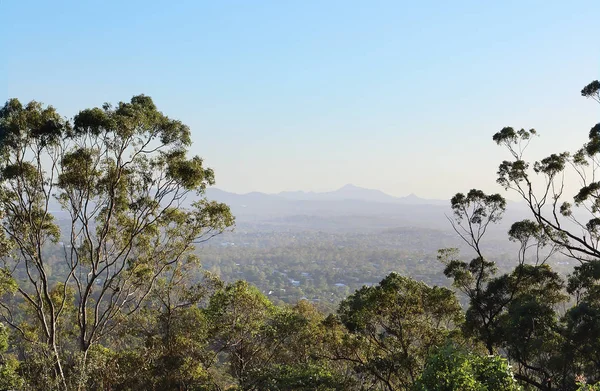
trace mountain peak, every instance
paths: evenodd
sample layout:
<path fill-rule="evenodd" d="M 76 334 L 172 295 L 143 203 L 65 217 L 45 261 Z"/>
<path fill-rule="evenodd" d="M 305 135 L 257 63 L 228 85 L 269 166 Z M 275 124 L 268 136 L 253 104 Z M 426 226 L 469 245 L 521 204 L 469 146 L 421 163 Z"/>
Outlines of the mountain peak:
<path fill-rule="evenodd" d="M 347 184 L 338 189 L 338 191 L 341 190 L 348 190 L 352 189 L 353 190 L 357 189 L 364 190 L 368 190 L 364 188 L 362 188 L 353 184 Z"/>

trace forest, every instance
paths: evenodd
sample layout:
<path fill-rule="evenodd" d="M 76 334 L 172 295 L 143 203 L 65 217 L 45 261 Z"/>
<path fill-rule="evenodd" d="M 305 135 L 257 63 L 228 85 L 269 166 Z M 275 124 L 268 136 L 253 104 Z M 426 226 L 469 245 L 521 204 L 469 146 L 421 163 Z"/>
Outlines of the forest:
<path fill-rule="evenodd" d="M 52 106 L 10 98 L 0 110 L 0 358 L 0 390 L 184 390 L 403 391 L 600 390 L 600 187 L 597 170 L 600 166 L 600 123 L 592 126 L 578 151 L 558 151 L 532 162 L 526 149 L 539 135 L 536 130 L 505 127 L 493 134 L 491 140 L 507 153 L 496 174 L 497 183 L 526 206 L 528 218 L 510 222 L 506 239 L 512 252 L 501 252 L 486 240 L 504 216 L 508 204 L 504 196 L 466 188 L 451 199 L 448 220 L 454 239 L 424 228 L 383 230 L 367 234 L 282 232 L 265 239 L 235 232 L 236 220 L 229 205 L 206 198 L 207 189 L 215 184 L 215 174 L 199 156 L 191 156 L 192 137 L 189 126 L 162 113 L 148 96 L 138 94 L 126 102 L 83 109 L 71 119 L 64 118 Z M 592 81 L 581 90 L 582 97 L 600 103 L 600 81 Z M 574 191 L 567 185 L 569 177 L 580 184 Z M 278 244 L 259 252 L 265 240 Z M 227 246 L 238 239 L 247 245 Z M 445 248 L 456 240 L 462 244 Z"/>

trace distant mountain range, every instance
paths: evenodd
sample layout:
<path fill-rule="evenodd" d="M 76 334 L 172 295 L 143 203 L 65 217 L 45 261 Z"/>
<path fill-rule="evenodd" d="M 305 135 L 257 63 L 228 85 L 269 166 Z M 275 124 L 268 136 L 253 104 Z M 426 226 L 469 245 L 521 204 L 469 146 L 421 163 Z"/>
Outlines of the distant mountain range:
<path fill-rule="evenodd" d="M 305 192 L 301 191 L 289 192 L 283 192 L 276 194 L 287 199 L 298 200 L 313 200 L 322 201 L 333 200 L 337 201 L 346 200 L 356 200 L 372 202 L 393 203 L 416 204 L 447 204 L 447 201 L 439 200 L 431 200 L 423 199 L 413 194 L 405 197 L 395 197 L 378 190 L 359 187 L 351 184 L 348 184 L 336 190 L 329 192 Z"/>
<path fill-rule="evenodd" d="M 296 191 L 273 194 L 258 192 L 239 194 L 209 187 L 206 191 L 206 198 L 228 204 L 236 218 L 237 229 L 270 232 L 294 232 L 307 230 L 333 232 L 374 232 L 401 227 L 410 227 L 448 231 L 452 229 L 447 217 L 452 214 L 449 200 L 438 200 L 424 199 L 412 194 L 405 197 L 395 197 L 378 190 L 363 188 L 350 184 L 329 192 L 310 192 Z M 529 217 L 526 208 L 518 203 L 509 203 L 507 212 L 502 222 L 490 228 L 490 234 L 505 238 L 511 223 Z M 59 218 L 68 218 L 68 215 L 54 199 L 49 209 Z M 191 195 L 179 207 L 188 208 L 197 198 Z"/>
<path fill-rule="evenodd" d="M 329 192 L 314 192 L 290 191 L 273 194 L 254 192 L 238 194 L 215 188 L 207 188 L 206 195 L 208 199 L 228 204 L 236 218 L 239 227 L 252 225 L 266 231 L 273 230 L 278 231 L 303 230 L 307 229 L 333 231 L 358 232 L 372 231 L 400 227 L 415 227 L 431 229 L 452 230 L 447 218 L 452 214 L 449 200 L 438 200 L 424 199 L 412 194 L 405 197 L 395 197 L 378 190 L 363 188 L 350 184 Z M 504 238 L 511 223 L 527 216 L 525 208 L 517 203 L 509 203 L 505 221 L 489 228 Z"/>
<path fill-rule="evenodd" d="M 220 189 L 212 188 L 207 191 L 208 197 L 225 202 L 225 198 L 236 202 L 245 199 L 250 201 L 265 200 L 269 199 L 273 201 L 279 200 L 302 201 L 356 201 L 386 203 L 421 205 L 448 205 L 450 201 L 444 200 L 434 200 L 424 199 L 412 194 L 405 197 L 395 197 L 378 190 L 359 187 L 351 184 L 348 184 L 334 191 L 324 192 L 286 191 L 275 194 L 271 194 L 256 192 L 241 194 L 226 192 Z"/>

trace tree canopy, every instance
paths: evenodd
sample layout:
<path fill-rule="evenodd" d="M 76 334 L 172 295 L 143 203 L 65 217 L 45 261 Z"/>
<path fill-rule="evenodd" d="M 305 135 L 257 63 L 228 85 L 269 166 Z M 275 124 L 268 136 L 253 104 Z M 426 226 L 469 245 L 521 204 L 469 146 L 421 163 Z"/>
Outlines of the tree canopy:
<path fill-rule="evenodd" d="M 449 222 L 470 253 L 465 257 L 456 249 L 441 249 L 438 256 L 453 287 L 432 286 L 394 271 L 348 295 L 330 312 L 304 299 L 292 304 L 275 303 L 249 280 L 226 281 L 200 267 L 197 245 L 233 227 L 235 221 L 227 205 L 206 199 L 205 189 L 215 183 L 214 173 L 199 156 L 189 156 L 192 135 L 188 126 L 161 113 L 148 96 L 139 95 L 126 102 L 81 110 L 72 120 L 61 117 L 54 108 L 33 101 L 25 105 L 13 98 L 0 109 L 0 221 L 0 389 L 47 390 L 136 390 L 353 391 L 550 390 L 579 391 L 597 389 L 600 381 L 600 231 L 600 186 L 595 173 L 600 163 L 600 123 L 591 128 L 587 141 L 577 152 L 559 152 L 532 163 L 525 159 L 526 148 L 538 135 L 538 131 L 506 127 L 493 135 L 493 141 L 507 149 L 510 159 L 500 163 L 497 183 L 521 196 L 531 215 L 513 223 L 507 234 L 516 247 L 510 270 L 500 268 L 488 254 L 486 239 L 491 227 L 502 220 L 508 205 L 503 196 L 472 189 L 451 198 Z M 579 262 L 567 277 L 552 269 L 548 261 L 557 254 Z M 584 87 L 581 94 L 600 103 L 600 84 L 597 80 Z M 565 185 L 565 175 L 580 177 L 581 187 L 574 192 Z"/>

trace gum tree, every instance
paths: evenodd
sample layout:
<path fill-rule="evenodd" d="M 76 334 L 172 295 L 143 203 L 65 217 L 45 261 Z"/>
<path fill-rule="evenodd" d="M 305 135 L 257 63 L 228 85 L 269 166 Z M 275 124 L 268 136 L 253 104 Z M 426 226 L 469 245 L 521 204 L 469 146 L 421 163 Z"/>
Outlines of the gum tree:
<path fill-rule="evenodd" d="M 575 153 L 564 152 L 554 153 L 538 161 L 530 162 L 525 157 L 528 146 L 537 134 L 535 130 L 504 128 L 492 136 L 494 141 L 508 150 L 512 159 L 503 161 L 499 166 L 497 182 L 507 190 L 516 192 L 528 207 L 531 218 L 513 223 L 508 233 L 510 240 L 519 245 L 515 269 L 511 272 L 498 276 L 495 262 L 485 258 L 480 244 L 488 226 L 501 219 L 505 204 L 501 195 L 487 195 L 478 190 L 472 190 L 466 195 L 459 193 L 452 200 L 453 218 L 451 222 L 455 230 L 477 255 L 470 263 L 460 260 L 455 249 L 440 250 L 440 258 L 446 265 L 445 273 L 470 300 L 466 315 L 465 331 L 483 343 L 490 354 L 503 353 L 513 362 L 515 379 L 541 390 L 574 388 L 575 373 L 584 373 L 596 381 L 598 369 L 598 302 L 600 239 L 600 183 L 597 178 L 597 171 L 600 166 L 600 123 L 590 129 L 587 142 Z M 547 260 L 558 252 L 581 263 L 568 279 L 568 283 L 547 265 Z M 581 90 L 581 94 L 600 103 L 600 82 L 594 81 Z M 566 292 L 574 297 L 576 303 L 562 315 L 558 308 L 568 302 Z M 570 174 L 579 180 L 579 188 L 571 189 L 565 180 Z"/>
<path fill-rule="evenodd" d="M 9 100 L 0 111 L 0 206 L 3 228 L 3 278 L 13 286 L 14 295 L 5 295 L 2 301 L 0 315 L 4 321 L 15 329 L 23 340 L 42 347 L 47 357 L 53 364 L 55 380 L 60 388 L 69 388 L 75 384 L 65 369 L 66 362 L 77 368 L 75 377 L 84 378 L 88 350 L 112 334 L 125 318 L 139 310 L 159 279 L 178 265 L 194 263 L 197 259 L 193 252 L 195 243 L 206 240 L 233 225 L 233 219 L 226 205 L 208 201 L 202 196 L 207 186 L 214 184 L 214 172 L 206 167 L 200 157 L 187 155 L 191 142 L 190 129 L 179 121 L 171 119 L 158 111 L 150 97 L 139 95 L 127 102 L 82 110 L 70 122 L 61 117 L 54 108 L 33 101 L 24 106 L 16 99 Z M 15 309 L 19 304 L 27 309 L 16 314 Z M 194 202 L 185 201 L 195 194 Z M 66 326 L 72 330 L 61 334 Z M 70 356 L 69 351 L 79 352 Z"/>
<path fill-rule="evenodd" d="M 528 130 L 516 130 L 511 127 L 506 127 L 494 134 L 493 139 L 497 144 L 505 147 L 511 155 L 511 160 L 505 160 L 499 165 L 497 182 L 506 189 L 516 192 L 526 203 L 536 223 L 541 227 L 548 238 L 562 249 L 566 256 L 583 262 L 597 259 L 600 255 L 600 182 L 598 178 L 600 163 L 600 122 L 590 129 L 587 142 L 577 151 L 573 153 L 566 152 L 554 153 L 538 161 L 532 163 L 525 160 L 526 148 L 537 133 L 534 129 Z M 592 99 L 600 104 L 600 82 L 596 80 L 584 87 L 581 92 L 582 96 Z M 574 175 L 579 181 L 580 187 L 571 192 L 565 185 L 565 178 L 569 175 Z"/>

